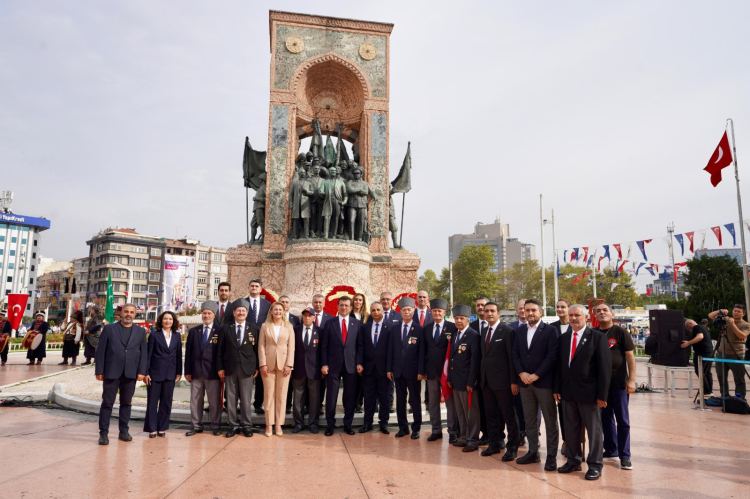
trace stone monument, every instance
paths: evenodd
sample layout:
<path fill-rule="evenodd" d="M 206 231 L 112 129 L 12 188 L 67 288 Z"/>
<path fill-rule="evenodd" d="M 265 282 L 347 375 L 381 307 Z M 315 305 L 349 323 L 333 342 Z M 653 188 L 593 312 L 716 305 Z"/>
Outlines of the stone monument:
<path fill-rule="evenodd" d="M 388 116 L 389 112 L 389 59 L 391 24 L 271 11 L 269 17 L 271 55 L 268 160 L 264 195 L 254 197 L 265 202 L 263 237 L 254 244 L 243 244 L 227 251 L 230 280 L 241 294 L 251 278 L 261 278 L 266 289 L 289 295 L 296 311 L 310 303 L 311 296 L 339 285 L 350 285 L 373 300 L 385 289 L 395 294 L 416 291 L 420 257 L 403 249 L 389 248 L 390 221 Z M 327 213 L 322 195 L 336 198 L 325 187 L 352 190 L 352 201 L 348 197 L 334 210 L 339 218 L 324 231 L 320 225 L 321 213 Z M 312 137 L 309 151 L 300 151 L 302 139 Z M 341 140 L 351 143 L 354 157 L 350 160 Z M 330 136 L 339 137 L 335 150 Z"/>

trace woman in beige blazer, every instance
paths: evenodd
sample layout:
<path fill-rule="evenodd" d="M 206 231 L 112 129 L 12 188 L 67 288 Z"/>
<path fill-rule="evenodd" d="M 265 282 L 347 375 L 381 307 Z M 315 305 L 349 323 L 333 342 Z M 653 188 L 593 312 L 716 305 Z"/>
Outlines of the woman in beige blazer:
<path fill-rule="evenodd" d="M 285 411 L 287 392 L 294 361 L 295 337 L 292 324 L 287 320 L 285 310 L 281 303 L 277 302 L 271 305 L 266 321 L 261 327 L 259 336 L 258 355 L 264 390 L 264 402 L 266 422 L 266 436 L 271 437 L 274 424 L 277 436 L 282 435 L 282 428 L 285 418 Z"/>

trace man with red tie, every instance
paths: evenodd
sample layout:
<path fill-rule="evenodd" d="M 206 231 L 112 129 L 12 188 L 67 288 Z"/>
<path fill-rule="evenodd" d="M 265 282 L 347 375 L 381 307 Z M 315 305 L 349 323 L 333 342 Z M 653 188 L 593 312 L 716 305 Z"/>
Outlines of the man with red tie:
<path fill-rule="evenodd" d="M 219 330 L 223 324 L 230 324 L 234 322 L 233 309 L 233 305 L 230 300 L 231 296 L 231 285 L 227 282 L 221 282 L 218 287 L 219 302 L 217 302 L 218 308 L 214 321 Z"/>
<path fill-rule="evenodd" d="M 314 311 L 314 325 L 318 327 L 322 333 L 324 325 L 328 321 L 334 317 L 324 311 L 325 301 L 325 296 L 321 294 L 315 294 L 312 298 L 312 303 Z M 319 399 L 321 405 L 319 410 L 321 414 L 324 413 L 326 386 L 325 378 L 323 377 L 320 384 L 320 395 Z"/>
<path fill-rule="evenodd" d="M 425 291 L 419 291 L 417 294 L 417 308 L 414 315 L 415 321 L 423 328 L 428 327 L 433 321 L 431 314 L 431 310 L 429 307 L 429 294 Z"/>

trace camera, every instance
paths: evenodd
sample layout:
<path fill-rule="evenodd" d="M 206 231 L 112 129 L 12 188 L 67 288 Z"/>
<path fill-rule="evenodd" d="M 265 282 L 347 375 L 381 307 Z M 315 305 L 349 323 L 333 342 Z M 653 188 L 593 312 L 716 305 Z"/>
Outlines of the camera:
<path fill-rule="evenodd" d="M 715 318 L 713 320 L 713 325 L 720 329 L 722 331 L 726 330 L 726 314 L 725 314 L 720 311 L 719 311 Z"/>

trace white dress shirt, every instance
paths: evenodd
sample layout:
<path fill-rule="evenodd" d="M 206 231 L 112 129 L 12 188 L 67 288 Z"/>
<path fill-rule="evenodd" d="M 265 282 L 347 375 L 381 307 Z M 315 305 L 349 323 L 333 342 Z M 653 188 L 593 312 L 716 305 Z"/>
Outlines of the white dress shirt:
<path fill-rule="evenodd" d="M 527 346 L 530 348 L 531 343 L 534 335 L 537 330 L 540 323 L 537 323 L 535 326 L 531 327 L 532 326 L 527 326 Z"/>
<path fill-rule="evenodd" d="M 273 327 L 275 338 L 275 342 L 278 343 L 279 339 L 280 332 L 281 326 L 274 325 Z"/>
<path fill-rule="evenodd" d="M 561 334 L 565 334 L 571 326 L 569 325 L 571 324 L 560 324 L 560 328 Z"/>
<path fill-rule="evenodd" d="M 339 322 L 340 327 L 343 321 L 344 323 L 345 321 L 346 325 L 347 333 L 348 333 L 350 325 L 350 321 L 348 316 L 344 317 L 342 317 L 339 315 L 338 314 L 337 318 Z M 342 333 L 343 331 L 343 326 L 342 328 Z"/>
<path fill-rule="evenodd" d="M 162 330 L 162 332 L 166 341 L 168 347 L 169 347 L 171 342 L 172 333 L 170 330 L 169 336 L 165 330 Z"/>

